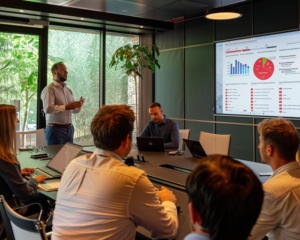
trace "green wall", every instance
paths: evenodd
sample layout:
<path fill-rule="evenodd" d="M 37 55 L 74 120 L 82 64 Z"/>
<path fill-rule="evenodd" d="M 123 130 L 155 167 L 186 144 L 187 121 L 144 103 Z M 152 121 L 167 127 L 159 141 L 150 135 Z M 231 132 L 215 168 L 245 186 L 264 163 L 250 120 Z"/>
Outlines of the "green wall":
<path fill-rule="evenodd" d="M 167 117 L 176 119 L 179 124 L 179 128 L 191 129 L 190 139 L 198 140 L 200 131 L 213 132 L 221 134 L 231 134 L 230 156 L 239 159 L 261 162 L 257 146 L 259 142 L 256 124 L 263 120 L 262 118 L 222 116 L 214 116 L 215 94 L 214 89 L 215 75 L 214 67 L 215 61 L 214 42 L 237 38 L 249 37 L 256 35 L 291 30 L 299 28 L 299 11 L 298 0 L 291 0 L 285 1 L 273 0 L 238 6 L 243 15 L 241 19 L 222 21 L 214 21 L 208 20 L 203 17 L 175 24 L 174 30 L 163 33 L 156 34 L 155 42 L 161 52 L 159 58 L 159 62 L 162 68 L 156 70 L 155 77 L 155 101 L 160 102 Z M 293 123 L 300 129 L 300 121 L 294 119 Z"/>

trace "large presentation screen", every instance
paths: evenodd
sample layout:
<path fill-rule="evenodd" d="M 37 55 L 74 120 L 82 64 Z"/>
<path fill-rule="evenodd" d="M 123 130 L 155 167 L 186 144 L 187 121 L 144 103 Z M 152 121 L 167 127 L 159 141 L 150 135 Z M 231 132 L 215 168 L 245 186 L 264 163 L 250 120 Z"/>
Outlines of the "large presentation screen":
<path fill-rule="evenodd" d="M 273 35 L 216 43 L 216 113 L 221 114 L 256 115 L 269 116 L 294 117 L 300 117 L 300 31 L 292 32 Z"/>

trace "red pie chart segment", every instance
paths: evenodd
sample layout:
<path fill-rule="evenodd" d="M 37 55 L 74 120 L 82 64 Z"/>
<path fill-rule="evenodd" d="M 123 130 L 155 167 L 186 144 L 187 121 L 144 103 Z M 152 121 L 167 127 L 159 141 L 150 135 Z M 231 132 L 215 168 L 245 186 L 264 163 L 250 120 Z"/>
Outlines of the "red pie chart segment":
<path fill-rule="evenodd" d="M 270 78 L 273 75 L 274 71 L 274 65 L 272 61 L 267 58 L 263 57 L 257 60 L 254 65 L 253 70 L 256 77 L 261 80 L 266 80 Z"/>

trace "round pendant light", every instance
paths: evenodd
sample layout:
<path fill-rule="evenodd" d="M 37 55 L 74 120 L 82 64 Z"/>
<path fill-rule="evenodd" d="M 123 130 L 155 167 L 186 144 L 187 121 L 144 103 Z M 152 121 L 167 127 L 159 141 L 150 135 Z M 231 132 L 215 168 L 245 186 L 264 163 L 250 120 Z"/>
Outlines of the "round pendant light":
<path fill-rule="evenodd" d="M 207 10 L 205 18 L 206 17 L 207 19 L 216 20 L 226 20 L 235 19 L 240 17 L 243 15 L 235 8 L 229 8 L 223 7 L 225 8 L 219 8 L 215 9 Z"/>

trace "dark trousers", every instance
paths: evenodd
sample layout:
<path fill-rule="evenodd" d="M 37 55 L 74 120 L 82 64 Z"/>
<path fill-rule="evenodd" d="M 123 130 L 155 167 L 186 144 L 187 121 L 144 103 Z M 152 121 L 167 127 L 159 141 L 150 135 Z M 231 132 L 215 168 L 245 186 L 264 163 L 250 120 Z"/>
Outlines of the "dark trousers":
<path fill-rule="evenodd" d="M 69 128 L 53 127 L 51 127 L 47 126 L 44 132 L 47 143 L 47 145 L 51 145 L 64 144 L 67 142 L 69 142 L 73 143 L 74 128 L 73 125 Z"/>

